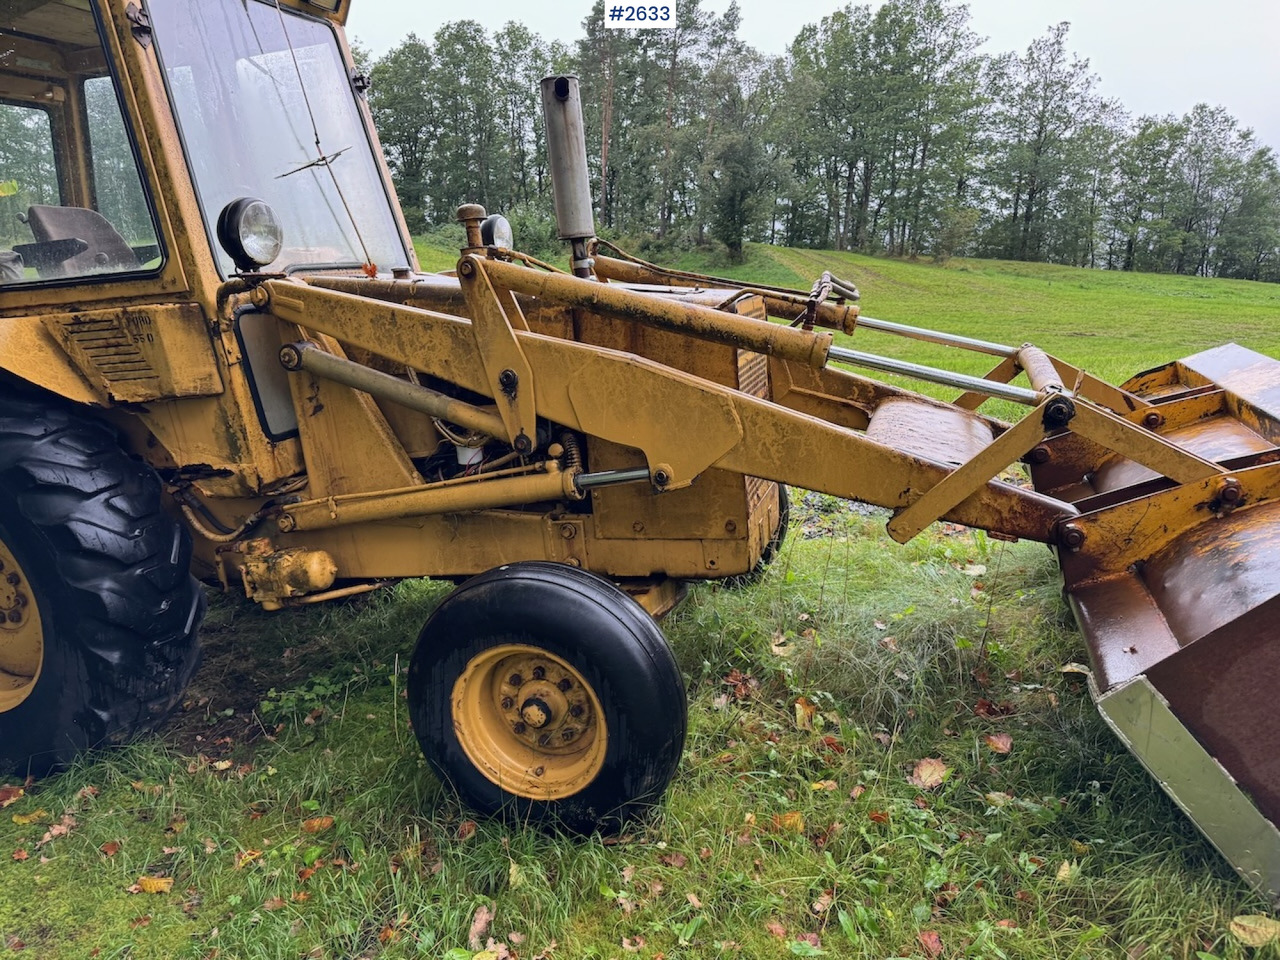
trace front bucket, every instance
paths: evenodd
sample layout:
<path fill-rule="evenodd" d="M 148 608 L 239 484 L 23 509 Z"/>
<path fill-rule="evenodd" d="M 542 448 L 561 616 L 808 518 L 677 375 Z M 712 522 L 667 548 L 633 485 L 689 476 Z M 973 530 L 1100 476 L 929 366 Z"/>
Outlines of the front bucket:
<path fill-rule="evenodd" d="M 1038 477 L 1083 510 L 1077 526 L 1086 532 L 1084 550 L 1060 553 L 1067 595 L 1086 639 L 1092 660 L 1094 697 L 1105 719 L 1172 797 L 1241 874 L 1274 902 L 1280 899 L 1280 712 L 1272 700 L 1280 697 L 1280 446 L 1280 363 L 1231 344 L 1135 377 L 1124 388 L 1149 402 L 1157 430 L 1167 440 L 1226 468 L 1221 477 L 1180 487 L 1119 456 L 1107 455 L 1100 463 L 1048 464 Z"/>

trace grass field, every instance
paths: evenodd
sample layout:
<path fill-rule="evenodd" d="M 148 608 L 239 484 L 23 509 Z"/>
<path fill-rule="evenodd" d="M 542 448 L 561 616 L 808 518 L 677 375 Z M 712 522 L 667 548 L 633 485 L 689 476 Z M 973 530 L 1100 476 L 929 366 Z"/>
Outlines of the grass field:
<path fill-rule="evenodd" d="M 164 732 L 31 786 L 0 816 L 0 955 L 79 958 L 442 958 L 446 960 L 771 957 L 1237 958 L 1280 955 L 1274 944 L 1253 950 L 1229 931 L 1233 916 L 1268 912 L 1117 742 L 1095 713 L 1079 675 L 1060 668 L 1085 657 L 1047 550 L 945 525 L 900 548 L 883 534 L 884 516 L 812 494 L 797 497 L 793 533 L 761 584 L 745 591 L 704 584 L 664 623 L 690 690 L 690 736 L 680 773 L 661 809 L 619 837 L 576 839 L 473 818 L 430 776 L 407 724 L 402 673 L 418 630 L 449 585 L 416 580 L 347 605 L 270 615 L 235 597 L 215 597 L 203 633 L 206 661 L 181 712 Z M 754 246 L 742 269 L 687 258 L 681 265 L 807 287 L 823 268 L 857 282 L 867 314 L 1013 343 L 1030 340 L 1112 380 L 1229 339 L 1280 356 L 1280 287 L 962 260 L 939 266 Z M 859 333 L 858 347 L 937 364 L 945 355 L 932 346 Z M 454 254 L 427 248 L 423 264 L 446 268 Z M 963 370 L 983 373 L 987 358 L 961 355 Z"/>

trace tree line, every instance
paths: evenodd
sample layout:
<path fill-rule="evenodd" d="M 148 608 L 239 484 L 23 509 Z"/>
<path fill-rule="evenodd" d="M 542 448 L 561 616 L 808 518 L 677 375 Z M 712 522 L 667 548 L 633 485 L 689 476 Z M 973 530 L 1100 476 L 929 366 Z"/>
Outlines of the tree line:
<path fill-rule="evenodd" d="M 1100 95 L 1098 76 L 1069 47 L 1069 23 L 1053 25 L 1022 52 L 984 53 L 965 5 L 947 0 L 889 0 L 877 8 L 853 4 L 799 30 L 783 57 L 764 56 L 741 40 L 737 5 L 718 15 L 682 0 L 673 30 L 605 29 L 599 0 L 574 45 L 550 42 L 514 22 L 491 34 L 470 20 L 445 24 L 429 42 L 413 35 L 367 66 L 372 79 L 369 100 L 412 229 L 449 222 L 458 203 L 475 201 L 508 214 L 525 246 L 553 241 L 549 180 L 537 82 L 550 71 L 580 76 L 600 234 L 674 245 L 718 241 L 737 259 L 748 240 L 914 257 L 983 256 L 1104 268 L 1280 281 L 1280 171 L 1275 154 L 1223 108 L 1199 103 L 1184 116 L 1131 116 L 1120 103 Z"/>

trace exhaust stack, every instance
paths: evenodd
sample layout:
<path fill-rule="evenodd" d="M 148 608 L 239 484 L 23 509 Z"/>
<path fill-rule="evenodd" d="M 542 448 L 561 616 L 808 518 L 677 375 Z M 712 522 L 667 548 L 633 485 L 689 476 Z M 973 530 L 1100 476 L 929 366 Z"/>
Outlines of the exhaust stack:
<path fill-rule="evenodd" d="M 560 75 L 546 77 L 541 82 L 541 93 L 547 133 L 547 146 L 551 172 L 559 238 L 570 241 L 572 251 L 572 271 L 578 277 L 590 277 L 592 264 L 586 253 L 586 244 L 595 234 L 578 77 Z"/>

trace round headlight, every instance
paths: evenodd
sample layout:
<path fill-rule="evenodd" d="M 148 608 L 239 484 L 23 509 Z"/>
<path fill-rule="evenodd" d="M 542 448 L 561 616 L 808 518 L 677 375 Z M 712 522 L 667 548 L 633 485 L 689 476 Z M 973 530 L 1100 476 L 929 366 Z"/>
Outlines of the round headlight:
<path fill-rule="evenodd" d="M 263 201 L 255 198 L 239 198 L 228 204 L 220 214 L 217 225 L 217 236 L 220 244 L 241 272 L 251 272 L 271 264 L 279 255 L 282 248 L 283 234 L 280 223 L 271 207 Z"/>
<path fill-rule="evenodd" d="M 514 249 L 514 241 L 512 228 L 508 220 L 500 214 L 494 214 L 487 217 L 481 224 L 481 238 L 484 245 L 509 250 Z"/>

